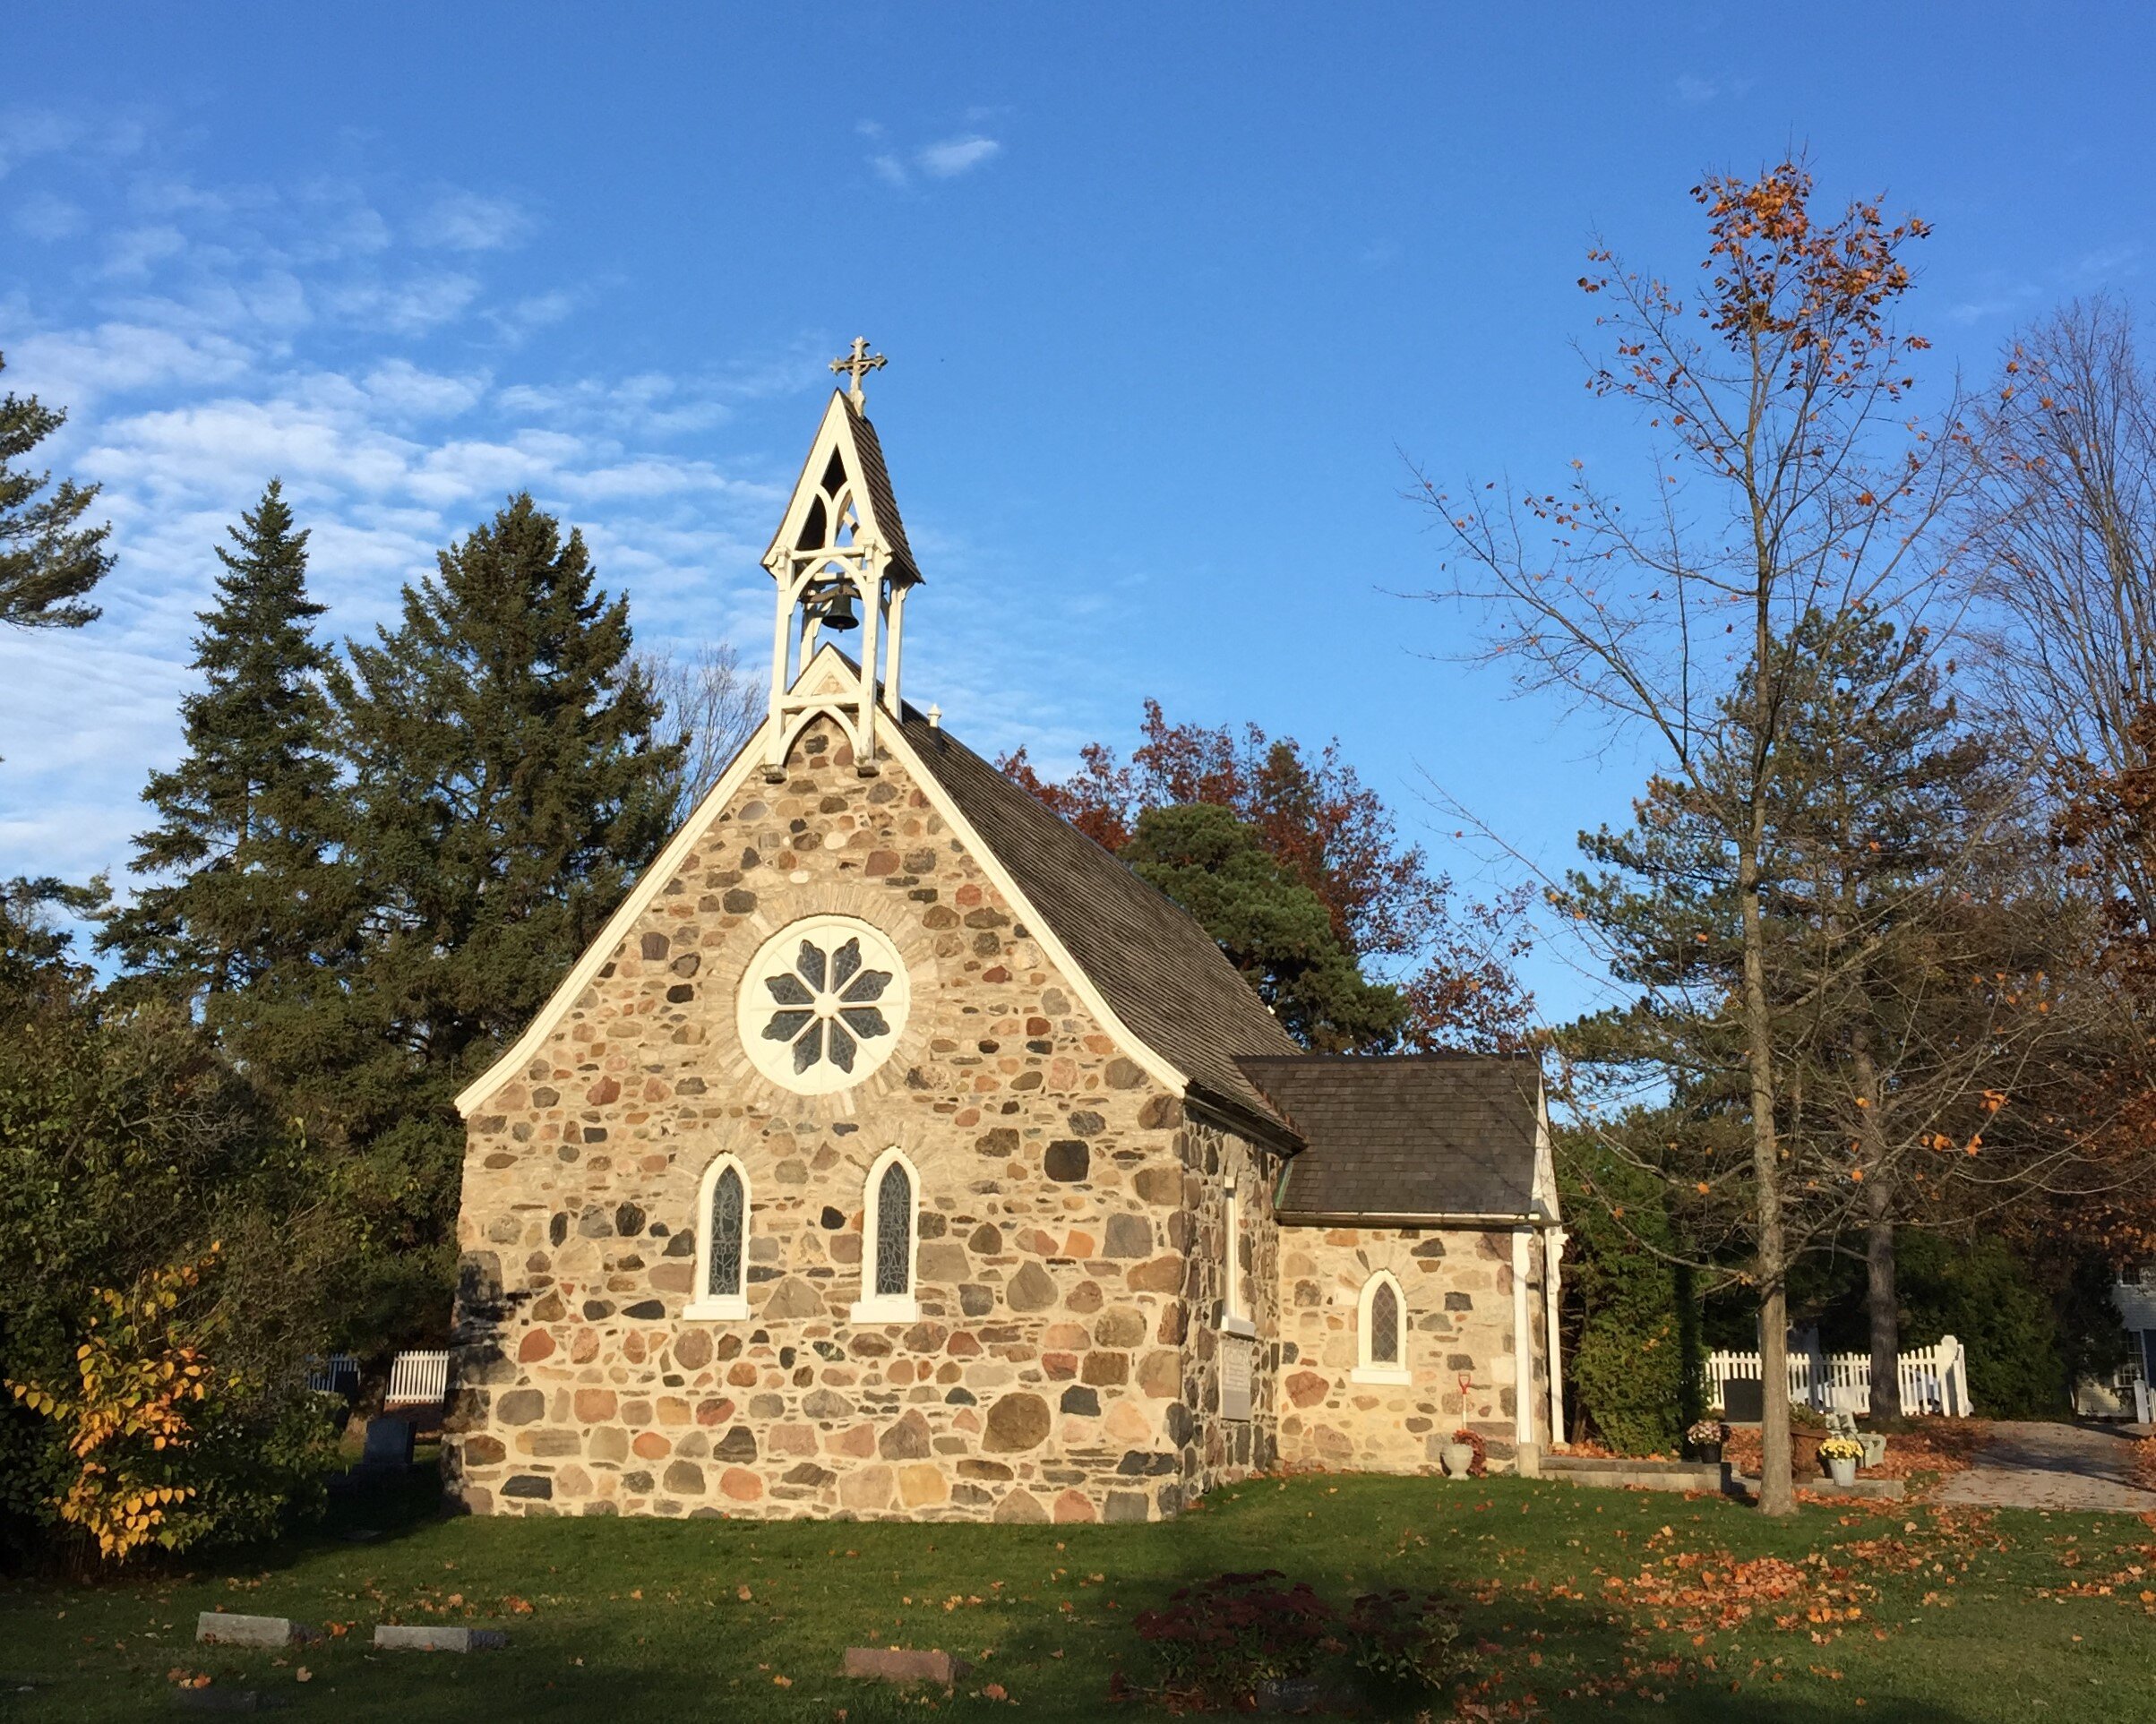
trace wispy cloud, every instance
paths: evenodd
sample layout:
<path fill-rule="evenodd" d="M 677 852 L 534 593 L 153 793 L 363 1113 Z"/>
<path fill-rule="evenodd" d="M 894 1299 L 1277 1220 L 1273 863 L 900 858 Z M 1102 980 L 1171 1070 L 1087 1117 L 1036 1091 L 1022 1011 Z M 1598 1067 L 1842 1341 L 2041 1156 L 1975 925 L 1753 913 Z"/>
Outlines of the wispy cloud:
<path fill-rule="evenodd" d="M 2096 247 L 2060 260 L 2037 276 L 2010 277 L 1995 270 L 1980 272 L 1962 285 L 1963 297 L 1947 304 L 1945 316 L 1962 328 L 2028 317 L 2045 303 L 2113 288 L 2139 274 L 2144 248 L 2137 242 L 2126 241 Z"/>
<path fill-rule="evenodd" d="M 452 193 L 441 197 L 412 224 L 412 236 L 418 244 L 431 247 L 468 252 L 487 252 L 518 244 L 531 228 L 531 219 L 519 205 L 506 199 L 486 197 L 467 193 Z"/>
<path fill-rule="evenodd" d="M 35 157 L 59 152 L 73 145 L 84 130 L 80 122 L 48 110 L 20 107 L 0 116 L 0 177 L 4 177 L 13 168 Z"/>
<path fill-rule="evenodd" d="M 87 213 L 78 205 L 47 193 L 38 193 L 22 201 L 14 210 L 13 223 L 18 231 L 33 239 L 50 241 L 71 237 L 83 231 L 88 226 Z"/>
<path fill-rule="evenodd" d="M 1705 77 L 1696 74 L 1681 74 L 1674 81 L 1673 92 L 1677 100 L 1687 107 L 1705 106 L 1719 99 L 1741 98 L 1754 87 L 1756 80 L 1748 76 Z"/>
<path fill-rule="evenodd" d="M 923 171 L 935 177 L 948 178 L 965 174 L 993 159 L 1003 148 L 998 140 L 975 134 L 945 140 L 924 147 L 917 152 L 915 159 Z"/>
<path fill-rule="evenodd" d="M 104 273 L 115 277 L 146 277 L 151 265 L 170 258 L 184 249 L 187 241 L 178 228 L 167 223 L 130 227 L 115 234 L 107 245 Z"/>
<path fill-rule="evenodd" d="M 339 316 L 363 325 L 408 336 L 424 333 L 459 317 L 479 296 L 480 282 L 475 276 L 460 272 L 419 274 L 391 281 L 355 281 L 339 284 L 328 291 L 324 303 Z"/>
<path fill-rule="evenodd" d="M 176 754 L 178 702 L 224 529 L 276 474 L 310 533 L 312 572 L 331 639 L 362 633 L 396 611 L 398 588 L 519 488 L 583 526 L 609 589 L 632 591 L 642 639 L 761 638 L 766 588 L 755 562 L 784 485 L 757 458 L 721 465 L 695 441 L 741 401 L 813 375 L 812 354 L 763 355 L 708 375 L 503 375 L 524 337 L 576 314 L 593 289 L 494 263 L 532 225 L 520 202 L 447 188 L 414 199 L 340 180 L 221 187 L 162 170 L 114 177 L 94 127 L 25 129 L 13 118 L 0 127 L 0 150 L 42 152 L 50 195 L 0 202 L 0 222 L 95 243 L 88 259 L 31 252 L 6 293 L 8 386 L 70 410 L 66 425 L 39 454 L 56 470 L 100 485 L 119 562 L 98 595 L 106 613 L 90 629 L 60 637 L 0 631 L 0 873 L 124 871 L 145 773 Z"/>
<path fill-rule="evenodd" d="M 943 181 L 966 175 L 995 159 L 1003 150 L 1001 141 L 976 132 L 936 141 L 905 151 L 889 149 L 877 151 L 867 158 L 871 170 L 888 184 L 901 188 L 913 184 L 915 175 Z M 882 127 L 871 121 L 859 127 L 864 136 L 880 141 L 885 134 Z"/>
<path fill-rule="evenodd" d="M 520 342 L 570 316 L 585 303 L 585 295 L 573 289 L 555 289 L 521 298 L 490 314 L 497 329 L 511 342 Z"/>

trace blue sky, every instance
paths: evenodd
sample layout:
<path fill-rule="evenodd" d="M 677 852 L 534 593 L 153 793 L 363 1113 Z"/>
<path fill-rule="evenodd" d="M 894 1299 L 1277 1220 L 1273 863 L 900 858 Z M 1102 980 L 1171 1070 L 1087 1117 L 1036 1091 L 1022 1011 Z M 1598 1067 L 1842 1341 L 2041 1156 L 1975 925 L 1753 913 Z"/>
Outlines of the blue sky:
<path fill-rule="evenodd" d="M 72 409 L 54 464 L 104 485 L 122 561 L 90 630 L 0 639 L 0 874 L 123 865 L 145 770 L 176 751 L 176 700 L 220 529 L 278 473 L 314 534 L 314 578 L 339 635 L 391 614 L 399 584 L 520 485 L 581 526 L 649 640 L 765 647 L 769 585 L 755 562 L 831 382 L 823 364 L 860 332 L 891 357 L 870 395 L 928 587 L 909 610 L 907 690 L 984 750 L 1024 743 L 1053 766 L 1095 735 L 1126 745 L 1147 694 L 1181 717 L 1330 736 L 1467 881 L 1490 877 L 1423 801 L 1432 779 L 1545 862 L 1561 864 L 1578 827 L 1622 813 L 1639 767 L 1628 750 L 1448 656 L 1472 643 L 1469 619 L 1395 596 L 1432 584 L 1439 545 L 1403 493 L 1411 459 L 1439 476 L 1556 477 L 1574 457 L 1620 485 L 1645 448 L 1624 410 L 1587 399 L 1572 342 L 1593 334 L 1576 279 L 1592 231 L 1636 262 L 1688 270 L 1701 249 L 1688 189 L 1705 167 L 1750 168 L 1806 143 L 1832 197 L 1878 192 L 1935 223 L 1911 312 L 1948 369 L 1983 373 L 2016 322 L 2076 292 L 2146 296 L 2152 219 L 2151 17 L 2130 6 L 1657 8 L 1422 5 L 719 6 L 116 6 L 98 12 L 34 3 L 11 7 L 0 147 L 0 340 L 8 386 Z M 1550 956 L 1534 972 L 1550 1007 L 1576 1005 L 1585 984 Z"/>

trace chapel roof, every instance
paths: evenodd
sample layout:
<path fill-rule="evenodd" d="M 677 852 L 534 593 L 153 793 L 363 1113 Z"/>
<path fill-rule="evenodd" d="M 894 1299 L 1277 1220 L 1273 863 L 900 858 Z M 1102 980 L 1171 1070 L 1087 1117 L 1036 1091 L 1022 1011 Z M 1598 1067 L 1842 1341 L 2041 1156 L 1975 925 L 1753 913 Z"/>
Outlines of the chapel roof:
<path fill-rule="evenodd" d="M 905 741 L 1015 880 L 1025 897 L 1131 1033 L 1181 1072 L 1199 1099 L 1222 1102 L 1262 1122 L 1276 1122 L 1278 1113 L 1238 1061 L 1243 1055 L 1297 1056 L 1299 1049 L 1202 926 L 1182 907 L 1068 823 L 947 731 L 931 724 L 908 705 L 901 726 Z"/>
<path fill-rule="evenodd" d="M 859 457 L 862 482 L 871 499 L 874 516 L 890 552 L 892 573 L 906 579 L 918 580 L 921 577 L 913 558 L 877 433 L 866 415 L 842 395 L 855 433 L 855 447 Z"/>
<path fill-rule="evenodd" d="M 1290 1162 L 1276 1205 L 1284 1221 L 1297 1216 L 1521 1216 L 1533 1210 L 1542 1119 L 1540 1068 L 1533 1057 L 1451 1053 L 1412 1056 L 1342 1056 L 1245 1057 L 1237 1062 L 1307 1145 Z"/>
<path fill-rule="evenodd" d="M 850 497 L 864 532 L 880 540 L 889 554 L 883 571 L 896 582 L 911 585 L 921 580 L 898 505 L 879 436 L 872 421 L 845 390 L 836 390 L 830 396 L 788 503 L 762 561 L 768 570 L 780 555 L 820 553 L 837 545 L 845 502 Z"/>

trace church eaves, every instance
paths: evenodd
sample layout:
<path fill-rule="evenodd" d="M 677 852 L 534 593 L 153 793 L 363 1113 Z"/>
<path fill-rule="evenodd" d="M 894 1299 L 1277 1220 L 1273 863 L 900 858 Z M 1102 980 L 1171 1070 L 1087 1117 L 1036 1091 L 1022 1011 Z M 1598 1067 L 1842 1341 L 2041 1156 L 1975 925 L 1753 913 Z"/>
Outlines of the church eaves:
<path fill-rule="evenodd" d="M 1291 1165 L 1276 1205 L 1283 1220 L 1366 1217 L 1514 1220 L 1554 1217 L 1554 1193 L 1547 1189 L 1540 1065 L 1534 1058 L 1461 1052 L 1402 1056 L 1310 1056 L 1242 1059 L 1241 1066 L 1307 1145 Z"/>
<path fill-rule="evenodd" d="M 958 834 L 972 836 L 982 859 L 1047 951 L 1126 1054 L 1190 1102 L 1292 1153 L 1299 1140 L 1236 1060 L 1244 1054 L 1292 1059 L 1301 1051 L 1206 931 L 1186 911 L 1043 805 L 964 743 L 908 704 L 884 733 L 895 763 L 918 781 Z M 460 1111 L 469 1117 L 532 1059 L 763 758 L 772 720 L 747 740 L 707 797 L 648 870 L 519 1040 L 456 1098 Z M 827 643 L 802 678 L 807 682 L 823 665 L 857 676 L 859 667 Z"/>
<path fill-rule="evenodd" d="M 908 707 L 899 730 L 911 752 L 957 806 L 1064 948 L 1130 1032 L 1184 1075 L 1188 1094 L 1279 1134 L 1279 1116 L 1236 1061 L 1243 1055 L 1295 1056 L 1302 1052 L 1199 923 L 1182 907 L 1072 827 L 965 744 Z"/>

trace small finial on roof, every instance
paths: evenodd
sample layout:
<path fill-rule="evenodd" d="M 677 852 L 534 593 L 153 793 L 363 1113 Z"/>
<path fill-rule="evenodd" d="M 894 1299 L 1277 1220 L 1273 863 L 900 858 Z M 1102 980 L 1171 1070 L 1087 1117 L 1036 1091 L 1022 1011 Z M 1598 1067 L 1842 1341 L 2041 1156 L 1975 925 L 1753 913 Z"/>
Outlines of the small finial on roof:
<path fill-rule="evenodd" d="M 883 355 L 869 355 L 866 337 L 857 337 L 853 341 L 851 354 L 831 361 L 829 369 L 837 374 L 850 374 L 852 382 L 846 392 L 856 411 L 864 411 L 865 401 L 863 381 L 866 373 L 884 367 L 888 362 Z"/>
<path fill-rule="evenodd" d="M 940 729 L 942 716 L 942 710 L 940 706 L 932 703 L 927 710 L 927 718 L 932 729 Z"/>

